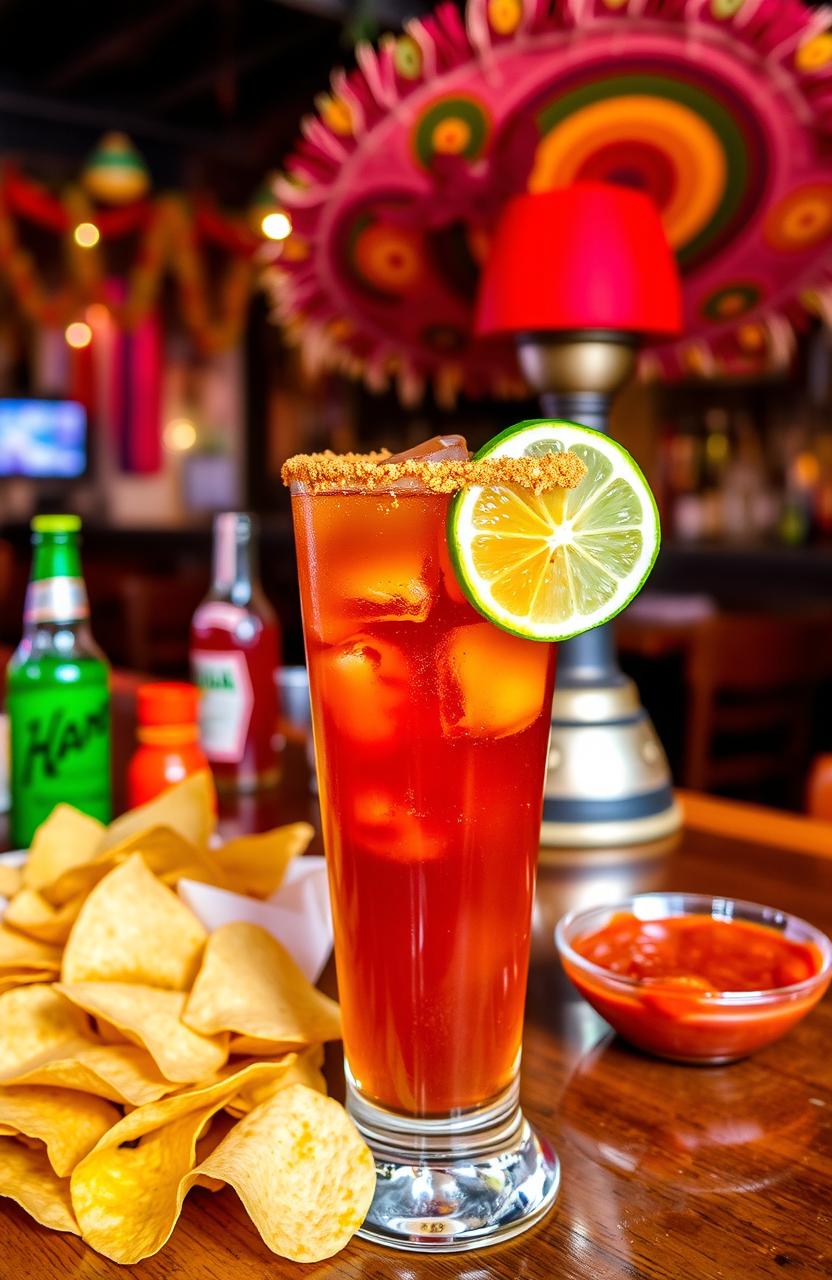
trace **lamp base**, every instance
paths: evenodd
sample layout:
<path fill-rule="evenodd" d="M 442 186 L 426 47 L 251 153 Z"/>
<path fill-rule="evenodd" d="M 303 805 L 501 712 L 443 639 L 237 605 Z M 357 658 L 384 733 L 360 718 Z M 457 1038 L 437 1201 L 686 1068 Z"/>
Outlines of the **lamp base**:
<path fill-rule="evenodd" d="M 634 845 L 651 844 L 661 841 L 678 830 L 682 822 L 682 813 L 677 801 L 671 798 L 669 807 L 662 812 L 645 818 L 622 821 L 572 823 L 558 822 L 543 822 L 541 832 L 541 844 L 544 849 L 578 849 L 623 848 Z"/>
<path fill-rule="evenodd" d="M 552 848 L 601 848 L 657 841 L 675 832 L 681 826 L 681 812 L 675 800 L 667 758 L 633 682 L 623 675 L 617 663 L 611 623 L 583 633 L 559 646 L 557 686 L 553 703 L 552 732 L 540 844 Z M 521 368 L 540 395 L 545 414 L 575 421 L 608 433 L 609 398 L 627 379 L 634 366 L 636 350 L 632 334 L 597 331 L 517 335 Z"/>
<path fill-rule="evenodd" d="M 548 772 L 544 800 L 541 842 L 544 847 L 598 847 L 649 842 L 673 833 L 681 824 L 681 812 L 673 794 L 667 759 L 633 682 L 618 673 L 614 683 L 557 688 L 554 698 Z"/>

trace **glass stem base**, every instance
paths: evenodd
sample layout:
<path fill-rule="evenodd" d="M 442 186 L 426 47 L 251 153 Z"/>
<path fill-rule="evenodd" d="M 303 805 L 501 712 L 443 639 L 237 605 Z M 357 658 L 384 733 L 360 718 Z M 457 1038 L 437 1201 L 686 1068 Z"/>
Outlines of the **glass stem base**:
<path fill-rule="evenodd" d="M 456 1252 L 501 1243 L 531 1227 L 544 1216 L 556 1199 L 560 1180 L 560 1164 L 550 1145 L 532 1130 L 519 1108 L 519 1081 L 515 1081 L 497 1100 L 484 1107 L 442 1119 L 401 1116 L 363 1098 L 347 1066 L 347 1108 L 375 1158 L 377 1174 L 376 1194 L 359 1235 L 364 1239 L 398 1249 L 428 1252 Z"/>

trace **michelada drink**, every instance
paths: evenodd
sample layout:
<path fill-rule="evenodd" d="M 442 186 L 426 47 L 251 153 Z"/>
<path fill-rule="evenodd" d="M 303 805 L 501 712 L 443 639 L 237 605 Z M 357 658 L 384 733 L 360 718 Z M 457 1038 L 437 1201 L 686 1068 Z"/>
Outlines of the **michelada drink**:
<path fill-rule="evenodd" d="M 576 425 L 541 420 L 511 428 L 472 460 L 460 437 L 439 438 L 404 456 L 313 455 L 289 459 L 282 475 L 291 488 L 323 830 L 330 880 L 349 1110 L 377 1157 L 377 1194 L 361 1234 L 376 1241 L 417 1248 L 470 1247 L 515 1235 L 544 1214 L 558 1190 L 558 1163 L 549 1145 L 530 1128 L 519 1107 L 519 1072 L 533 900 L 556 660 L 555 640 L 605 620 L 638 588 L 656 551 L 652 500 L 638 469 L 616 444 Z"/>

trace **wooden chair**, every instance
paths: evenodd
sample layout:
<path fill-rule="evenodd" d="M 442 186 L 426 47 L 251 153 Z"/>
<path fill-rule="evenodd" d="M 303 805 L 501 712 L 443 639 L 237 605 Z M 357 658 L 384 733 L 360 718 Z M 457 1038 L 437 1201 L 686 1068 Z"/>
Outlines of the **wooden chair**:
<path fill-rule="evenodd" d="M 832 823 L 832 752 L 824 752 L 815 756 L 809 771 L 806 784 L 805 805 L 806 811 L 811 818 Z M 832 844 L 829 851 L 832 852 Z"/>
<path fill-rule="evenodd" d="M 207 578 L 202 574 L 194 574 L 163 577 L 127 574 L 121 579 L 120 590 L 123 612 L 125 661 L 130 668 L 158 675 L 187 677 L 189 632 L 192 615 L 208 588 Z"/>
<path fill-rule="evenodd" d="M 774 808 L 690 792 L 677 790 L 676 795 L 682 807 L 685 829 L 705 832 L 712 835 L 742 840 L 770 847 L 783 848 L 832 859 L 832 822 L 781 811 Z"/>
<path fill-rule="evenodd" d="M 821 674 L 821 659 L 832 643 L 832 614 L 784 617 L 746 614 L 720 614 L 698 626 L 686 666 L 687 699 L 688 703 L 682 784 L 696 791 L 751 792 L 772 802 L 780 801 L 799 807 L 809 752 L 812 698 Z"/>

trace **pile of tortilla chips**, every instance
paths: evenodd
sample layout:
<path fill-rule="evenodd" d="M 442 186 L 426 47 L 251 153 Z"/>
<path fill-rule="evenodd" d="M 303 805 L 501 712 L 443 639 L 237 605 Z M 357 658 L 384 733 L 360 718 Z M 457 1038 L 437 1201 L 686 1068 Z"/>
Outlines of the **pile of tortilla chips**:
<path fill-rule="evenodd" d="M 316 1262 L 346 1245 L 369 1209 L 375 1185 L 374 1161 L 343 1108 L 328 1096 L 321 1070 L 323 1042 L 340 1037 L 338 1006 L 311 985 L 281 944 L 257 925 L 228 923 L 210 935 L 170 886 L 185 876 L 247 894 L 267 896 L 277 888 L 291 858 L 305 850 L 313 830 L 302 822 L 212 849 L 213 793 L 209 774 L 199 774 L 107 827 L 63 805 L 38 830 L 23 868 L 0 867 L 0 891 L 11 899 L 0 929 L 0 1195 L 12 1198 L 43 1225 L 79 1235 L 98 1252 L 127 1265 L 156 1253 L 170 1237 L 189 1189 L 233 1187 L 269 1249 L 292 1260 Z"/>

